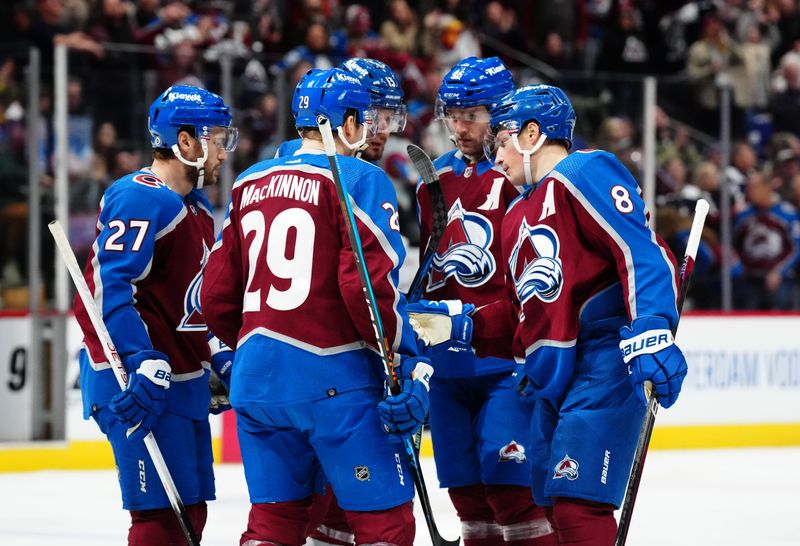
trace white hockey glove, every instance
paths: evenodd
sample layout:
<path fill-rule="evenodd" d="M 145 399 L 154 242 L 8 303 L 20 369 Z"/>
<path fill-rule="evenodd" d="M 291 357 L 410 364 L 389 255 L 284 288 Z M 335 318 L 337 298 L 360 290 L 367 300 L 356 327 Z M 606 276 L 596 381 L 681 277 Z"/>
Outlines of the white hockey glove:
<path fill-rule="evenodd" d="M 473 323 L 470 315 L 475 309 L 474 304 L 464 304 L 458 300 L 445 300 L 437 301 L 419 300 L 421 301 L 406 306 L 411 325 L 421 342 L 426 346 L 435 346 L 447 342 L 454 342 L 469 346 L 471 340 Z"/>

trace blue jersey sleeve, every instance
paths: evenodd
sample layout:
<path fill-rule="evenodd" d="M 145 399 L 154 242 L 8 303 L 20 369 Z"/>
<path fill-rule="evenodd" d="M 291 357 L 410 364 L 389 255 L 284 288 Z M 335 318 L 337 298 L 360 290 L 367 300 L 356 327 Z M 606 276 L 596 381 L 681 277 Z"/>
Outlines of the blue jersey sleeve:
<path fill-rule="evenodd" d="M 593 246 L 600 252 L 610 253 L 615 261 L 625 297 L 630 321 L 640 316 L 657 315 L 666 318 L 673 329 L 677 323 L 677 301 L 678 287 L 674 259 L 667 247 L 649 227 L 649 215 L 637 184 L 628 170 L 612 155 L 606 152 L 593 152 L 579 171 L 567 176 L 578 182 L 568 188 L 577 202 L 580 213 L 589 215 L 592 219 L 584 224 L 584 235 L 594 242 Z"/>
<path fill-rule="evenodd" d="M 400 231 L 397 197 L 392 183 L 380 169 L 362 160 L 339 158 L 342 163 L 341 173 L 351 173 L 355 176 L 345 174 L 345 179 L 351 199 L 353 212 L 358 224 L 366 228 L 361 237 L 370 278 L 380 311 L 385 335 L 394 341 L 392 349 L 406 355 L 418 354 L 416 335 L 411 327 L 405 307 L 407 302 L 398 288 L 400 272 L 406 253 Z"/>

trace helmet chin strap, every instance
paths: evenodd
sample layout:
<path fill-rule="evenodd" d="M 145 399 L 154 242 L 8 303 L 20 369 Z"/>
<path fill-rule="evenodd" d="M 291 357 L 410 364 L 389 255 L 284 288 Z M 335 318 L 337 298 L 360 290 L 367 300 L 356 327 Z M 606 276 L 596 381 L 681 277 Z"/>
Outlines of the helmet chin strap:
<path fill-rule="evenodd" d="M 541 133 L 539 138 L 532 148 L 528 150 L 523 150 L 518 140 L 518 136 L 515 132 L 511 137 L 515 148 L 523 157 L 523 167 L 526 185 L 533 185 L 533 173 L 531 167 L 531 156 L 543 146 L 546 140 L 546 135 Z"/>
<path fill-rule="evenodd" d="M 207 140 L 202 137 L 199 139 L 203 153 L 203 156 L 194 161 L 187 160 L 181 155 L 180 150 L 177 144 L 174 144 L 171 148 L 174 154 L 179 161 L 187 166 L 194 167 L 198 170 L 198 178 L 196 186 L 198 189 L 202 189 L 204 184 L 204 178 L 205 172 L 204 165 L 208 157 L 208 147 Z"/>
<path fill-rule="evenodd" d="M 342 126 L 337 127 L 337 133 L 339 138 L 346 147 L 351 150 L 357 151 L 361 151 L 365 150 L 368 146 L 367 139 L 367 129 L 365 124 L 362 124 L 362 134 L 360 139 L 354 143 L 351 144 L 346 137 L 343 130 Z"/>

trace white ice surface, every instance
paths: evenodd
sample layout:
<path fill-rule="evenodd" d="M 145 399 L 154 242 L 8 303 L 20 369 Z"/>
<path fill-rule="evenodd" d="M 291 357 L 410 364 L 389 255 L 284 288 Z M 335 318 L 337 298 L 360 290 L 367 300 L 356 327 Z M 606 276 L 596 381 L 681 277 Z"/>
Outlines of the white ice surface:
<path fill-rule="evenodd" d="M 800 448 L 773 448 L 769 449 L 682 451 L 654 451 L 649 454 L 628 541 L 631 546 L 683 546 L 688 545 L 719 546 L 800 546 Z M 121 508 L 115 473 L 110 471 L 46 471 L 30 473 L 0 473 L 0 546 L 101 546 L 124 545 L 129 519 Z M 241 465 L 217 465 L 217 501 L 210 504 L 208 522 L 204 534 L 203 546 L 235 546 L 246 522 L 249 504 Z M 445 492 L 438 489 L 432 459 L 424 459 L 423 464 L 437 523 L 446 539 L 458 535 L 459 525 Z M 417 507 L 417 544 L 428 546 L 430 542 L 422 515 Z"/>

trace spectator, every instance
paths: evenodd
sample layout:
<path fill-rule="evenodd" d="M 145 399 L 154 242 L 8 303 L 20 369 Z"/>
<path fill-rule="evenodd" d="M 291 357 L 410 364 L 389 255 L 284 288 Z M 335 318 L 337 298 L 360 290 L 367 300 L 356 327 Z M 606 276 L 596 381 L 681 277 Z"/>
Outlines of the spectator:
<path fill-rule="evenodd" d="M 703 21 L 701 38 L 692 44 L 689 50 L 686 67 L 689 78 L 694 82 L 696 95 L 697 121 L 705 132 L 713 134 L 717 133 L 719 113 L 719 85 L 729 80 L 729 71 L 731 67 L 741 62 L 740 47 L 729 35 L 722 23 L 716 15 L 708 14 Z"/>
<path fill-rule="evenodd" d="M 613 19 L 613 24 L 605 38 L 596 67 L 602 71 L 618 73 L 642 73 L 648 69 L 651 56 L 644 33 L 641 12 L 632 4 L 620 2 Z M 630 103 L 638 99 L 641 92 L 640 83 L 626 80 L 611 80 L 610 85 L 614 100 L 614 113 L 619 115 L 624 113 Z"/>
<path fill-rule="evenodd" d="M 774 131 L 786 131 L 800 136 L 800 118 L 796 115 L 800 106 L 800 62 L 789 60 L 782 64 L 780 70 L 783 90 L 774 94 L 771 101 L 770 110 L 773 116 Z"/>
<path fill-rule="evenodd" d="M 369 10 L 365 6 L 358 4 L 352 4 L 345 10 L 345 27 L 333 33 L 332 38 L 331 56 L 334 63 L 338 65 L 347 59 L 352 57 L 373 58 L 385 45 L 381 37 L 372 28 L 372 23 Z"/>
<path fill-rule="evenodd" d="M 770 87 L 770 48 L 763 40 L 758 25 L 754 24 L 746 28 L 746 39 L 740 47 L 741 63 L 732 70 L 734 86 L 734 99 L 738 107 L 744 109 L 750 115 L 767 107 L 768 103 Z"/>
<path fill-rule="evenodd" d="M 416 16 L 409 6 L 406 0 L 392 0 L 389 5 L 390 18 L 383 22 L 380 28 L 380 34 L 387 47 L 392 51 L 396 52 L 412 54 L 418 51 L 419 25 Z"/>
<path fill-rule="evenodd" d="M 96 181 L 105 186 L 109 184 L 113 181 L 112 174 L 114 171 L 116 161 L 116 157 L 119 150 L 117 139 L 117 132 L 115 126 L 109 122 L 104 122 L 99 125 L 94 135 L 92 166 L 91 178 Z"/>
<path fill-rule="evenodd" d="M 297 65 L 302 63 L 310 65 L 310 68 L 328 69 L 333 67 L 332 61 L 329 55 L 329 37 L 327 28 L 324 24 L 317 22 L 312 22 L 306 29 L 304 44 L 297 47 L 291 50 L 281 59 L 270 68 L 270 72 L 275 73 L 287 70 L 294 70 Z"/>
<path fill-rule="evenodd" d="M 641 152 L 636 145 L 634 126 L 629 119 L 621 117 L 609 117 L 602 122 L 596 138 L 596 148 L 608 151 L 616 156 L 629 170 L 635 178 L 640 179 L 640 172 Z"/>
<path fill-rule="evenodd" d="M 504 6 L 500 1 L 494 0 L 487 3 L 481 25 L 481 30 L 484 35 L 502 44 L 509 45 L 524 44 L 526 39 L 519 26 L 517 13 L 512 8 Z M 485 57 L 499 56 L 508 67 L 516 67 L 516 60 L 491 47 L 485 46 L 483 53 Z M 559 39 L 561 47 L 559 53 L 555 53 L 553 45 L 548 46 L 548 40 L 546 39 L 542 51 L 554 57 L 566 56 L 566 48 L 563 41 L 556 31 L 552 31 Z M 548 56 L 541 56 L 542 60 L 557 69 L 556 58 L 548 58 Z"/>
<path fill-rule="evenodd" d="M 745 198 L 745 189 L 748 177 L 755 172 L 758 165 L 757 156 L 752 146 L 748 142 L 738 141 L 732 146 L 731 159 L 730 165 L 725 169 L 725 176 L 731 190 L 734 205 L 737 210 L 741 210 L 744 206 Z"/>
<path fill-rule="evenodd" d="M 656 114 L 656 129 L 657 133 L 656 152 L 656 161 L 658 165 L 662 165 L 671 158 L 678 157 L 682 159 L 688 170 L 692 170 L 701 162 L 702 157 L 699 151 L 692 141 L 687 126 L 673 120 L 661 109 L 657 107 Z"/>
<path fill-rule="evenodd" d="M 431 56 L 440 70 L 447 70 L 460 60 L 472 56 L 481 56 L 481 50 L 480 45 L 473 31 L 460 20 L 449 14 L 433 11 L 426 15 L 424 19 L 425 35 L 423 50 L 423 55 Z"/>
<path fill-rule="evenodd" d="M 800 138 L 790 133 L 776 133 L 771 142 L 771 164 L 773 189 L 782 193 L 788 191 L 792 180 L 800 171 Z"/>
<path fill-rule="evenodd" d="M 736 215 L 734 223 L 734 244 L 743 265 L 743 276 L 738 281 L 739 286 L 735 293 L 737 308 L 755 310 L 790 309 L 794 302 L 796 288 L 795 269 L 800 261 L 800 216 L 792 205 L 782 200 L 774 191 L 769 177 L 757 171 L 748 178 L 747 191 L 748 207 Z"/>

